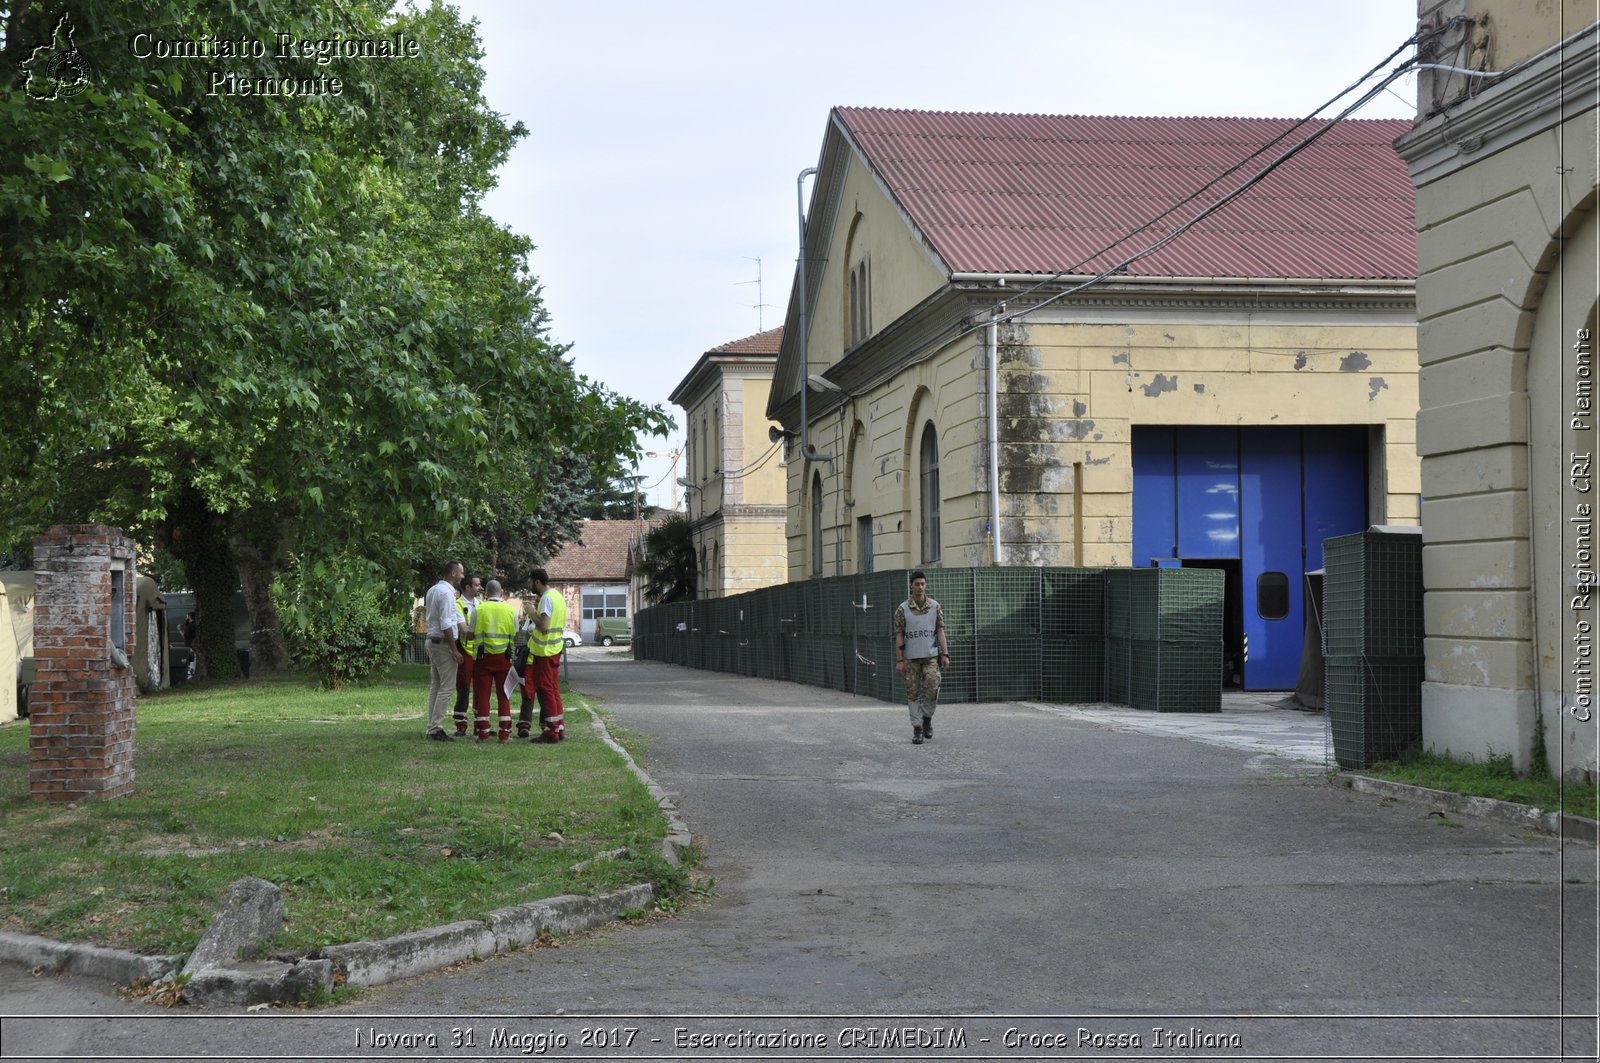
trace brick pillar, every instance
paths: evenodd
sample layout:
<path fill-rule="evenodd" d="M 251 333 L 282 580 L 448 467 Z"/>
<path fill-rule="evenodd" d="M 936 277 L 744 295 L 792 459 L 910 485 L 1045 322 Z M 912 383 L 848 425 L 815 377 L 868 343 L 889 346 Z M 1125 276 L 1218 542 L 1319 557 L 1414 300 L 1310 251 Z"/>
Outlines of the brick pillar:
<path fill-rule="evenodd" d="M 34 642 L 37 676 L 30 700 L 30 791 L 34 801 L 64 801 L 113 798 L 133 792 L 136 678 L 130 663 L 136 648 L 135 545 L 118 530 L 98 525 L 58 525 L 34 540 L 35 599 Z"/>

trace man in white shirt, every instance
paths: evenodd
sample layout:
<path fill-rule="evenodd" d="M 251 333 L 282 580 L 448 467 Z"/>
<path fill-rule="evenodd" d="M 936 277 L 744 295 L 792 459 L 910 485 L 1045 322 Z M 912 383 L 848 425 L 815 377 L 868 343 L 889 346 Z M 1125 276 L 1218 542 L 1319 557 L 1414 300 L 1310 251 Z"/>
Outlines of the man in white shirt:
<path fill-rule="evenodd" d="M 457 606 L 456 593 L 463 579 L 464 568 L 461 562 L 452 560 L 445 563 L 440 580 L 426 591 L 424 606 L 430 673 L 426 738 L 438 741 L 453 741 L 453 737 L 444 730 L 443 723 L 455 691 L 455 678 L 462 656 L 457 642 L 463 637 L 464 620 Z"/>

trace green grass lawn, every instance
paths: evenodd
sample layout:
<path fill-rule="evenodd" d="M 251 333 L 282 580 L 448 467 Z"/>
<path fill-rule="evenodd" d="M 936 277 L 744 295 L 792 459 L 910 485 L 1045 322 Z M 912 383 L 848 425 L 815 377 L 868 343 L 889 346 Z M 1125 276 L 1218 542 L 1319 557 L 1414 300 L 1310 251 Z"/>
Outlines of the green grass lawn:
<path fill-rule="evenodd" d="M 1535 807 L 1548 811 L 1559 810 L 1593 819 L 1600 818 L 1600 788 L 1593 783 L 1559 780 L 1548 775 L 1523 777 L 1514 774 L 1509 756 L 1494 758 L 1486 762 L 1464 762 L 1432 754 L 1423 754 L 1407 761 L 1383 763 L 1361 773 L 1378 778 L 1445 791 L 1492 798 Z"/>
<path fill-rule="evenodd" d="M 563 893 L 594 893 L 649 879 L 668 897 L 684 888 L 684 875 L 657 856 L 666 823 L 648 792 L 590 726 L 593 707 L 584 696 L 567 693 L 567 740 L 559 745 L 424 741 L 427 667 L 402 664 L 378 685 L 332 693 L 294 676 L 182 687 L 138 700 L 134 794 L 114 800 L 42 805 L 29 800 L 28 721 L 0 727 L 0 924 L 10 930 L 164 955 L 192 950 L 232 882 L 243 876 L 263 877 L 284 889 L 288 919 L 271 950 L 302 953 L 329 944 L 381 938 Z M 573 866 L 621 846 L 637 855 Z"/>

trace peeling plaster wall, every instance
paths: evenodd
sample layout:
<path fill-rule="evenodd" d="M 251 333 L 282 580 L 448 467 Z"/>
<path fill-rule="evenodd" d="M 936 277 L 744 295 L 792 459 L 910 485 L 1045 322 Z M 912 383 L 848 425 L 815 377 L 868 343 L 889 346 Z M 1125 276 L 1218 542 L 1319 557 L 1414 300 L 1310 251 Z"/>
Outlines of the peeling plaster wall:
<path fill-rule="evenodd" d="M 1001 328 L 998 381 L 1000 518 L 1005 564 L 1105 566 L 1130 564 L 1132 533 L 1131 427 L 1135 425 L 1362 424 L 1376 427 L 1382 440 L 1369 478 L 1376 484 L 1375 522 L 1416 524 L 1420 483 L 1414 424 L 1417 395 L 1416 330 L 1407 311 L 1287 307 L 1263 313 L 1237 309 L 1121 310 L 1108 307 L 1045 313 Z M 873 514 L 877 569 L 919 565 L 917 467 L 921 425 L 931 417 L 940 438 L 942 565 L 977 565 L 991 560 L 983 529 L 989 517 L 986 368 L 981 331 L 845 407 L 854 413 L 824 416 L 813 428 L 813 443 L 836 454 L 836 471 L 821 465 L 826 494 L 843 469 L 850 423 L 864 425 L 856 445 L 871 450 L 856 463 L 872 473 L 851 487 L 853 512 Z M 805 534 L 809 513 L 799 474 L 791 474 L 790 579 L 809 576 Z M 825 575 L 853 571 L 854 528 L 830 523 L 835 506 L 825 505 Z"/>

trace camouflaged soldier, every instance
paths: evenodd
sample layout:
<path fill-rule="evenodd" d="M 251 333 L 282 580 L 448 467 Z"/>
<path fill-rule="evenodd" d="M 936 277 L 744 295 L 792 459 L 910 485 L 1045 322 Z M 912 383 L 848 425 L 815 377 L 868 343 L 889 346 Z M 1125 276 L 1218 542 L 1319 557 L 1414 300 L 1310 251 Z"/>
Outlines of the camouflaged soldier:
<path fill-rule="evenodd" d="M 921 744 L 933 737 L 932 725 L 943 668 L 950 664 L 942 611 L 939 602 L 926 596 L 927 582 L 926 574 L 919 570 L 912 573 L 910 579 L 911 597 L 896 608 L 894 626 L 896 653 L 896 671 L 905 679 L 909 712 L 913 726 L 913 744 Z"/>

